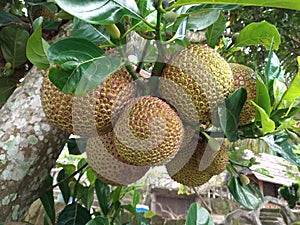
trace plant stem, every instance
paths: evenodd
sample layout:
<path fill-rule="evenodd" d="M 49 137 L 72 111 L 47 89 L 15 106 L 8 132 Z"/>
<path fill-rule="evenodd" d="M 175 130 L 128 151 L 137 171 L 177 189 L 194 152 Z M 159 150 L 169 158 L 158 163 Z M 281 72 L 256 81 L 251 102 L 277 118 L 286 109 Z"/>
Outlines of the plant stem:
<path fill-rule="evenodd" d="M 150 41 L 148 40 L 147 40 L 144 47 L 140 61 L 137 66 L 135 71 L 136 73 L 140 73 L 141 70 L 143 66 L 144 62 L 144 60 L 148 51 L 150 45 Z"/>
<path fill-rule="evenodd" d="M 46 189 L 44 192 L 45 193 L 50 190 L 54 189 L 55 187 L 60 186 L 58 185 L 67 181 L 71 178 L 75 176 L 77 173 L 81 172 L 84 168 L 88 166 L 88 163 L 85 163 L 84 165 L 70 175 L 62 180 L 56 184 Z"/>
<path fill-rule="evenodd" d="M 125 66 L 127 70 L 131 75 L 133 79 L 134 80 L 138 80 L 138 76 L 137 76 L 135 71 L 134 70 L 131 66 L 131 65 L 128 64 Z"/>

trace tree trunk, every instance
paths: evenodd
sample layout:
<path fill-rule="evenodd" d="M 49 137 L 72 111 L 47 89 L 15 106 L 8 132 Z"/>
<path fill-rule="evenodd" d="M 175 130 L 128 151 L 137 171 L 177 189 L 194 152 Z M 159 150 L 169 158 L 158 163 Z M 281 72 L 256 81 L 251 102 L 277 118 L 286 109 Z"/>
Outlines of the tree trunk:
<path fill-rule="evenodd" d="M 42 109 L 40 98 L 40 89 L 44 72 L 33 67 L 26 76 L 21 86 L 16 89 L 7 102 L 0 110 L 0 205 L 0 221 L 4 222 L 21 220 L 31 203 L 39 197 L 43 192 L 43 187 L 46 179 L 57 158 L 68 138 L 68 134 L 59 130 L 48 122 Z"/>

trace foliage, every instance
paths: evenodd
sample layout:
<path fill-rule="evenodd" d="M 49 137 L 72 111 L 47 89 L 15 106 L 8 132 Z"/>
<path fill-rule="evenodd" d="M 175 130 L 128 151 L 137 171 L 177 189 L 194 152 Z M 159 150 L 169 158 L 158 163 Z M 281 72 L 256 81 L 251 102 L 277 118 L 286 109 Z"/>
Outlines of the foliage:
<path fill-rule="evenodd" d="M 80 96 L 98 85 L 109 75 L 125 64 L 134 79 L 137 76 L 131 65 L 135 63 L 127 57 L 126 50 L 132 50 L 137 59 L 136 70 L 147 69 L 154 76 L 159 76 L 167 60 L 174 51 L 192 42 L 186 36 L 187 31 L 197 32 L 204 30 L 208 45 L 216 49 L 229 62 L 235 61 L 249 65 L 256 70 L 257 82 L 257 97 L 252 103 L 256 110 L 255 120 L 244 126 L 238 126 L 240 113 L 247 96 L 245 89 L 239 88 L 225 100 L 225 107 L 219 107 L 218 112 L 222 132 L 232 142 L 248 138 L 261 138 L 280 156 L 300 167 L 300 160 L 294 151 L 294 145 L 290 137 L 299 131 L 298 121 L 295 115 L 299 112 L 300 72 L 296 73 L 297 63 L 286 64 L 292 56 L 299 55 L 298 26 L 290 28 L 298 24 L 300 4 L 297 0 L 287 0 L 278 2 L 245 0 L 238 2 L 242 6 L 235 5 L 236 1 L 226 0 L 204 1 L 178 0 L 169 5 L 166 1 L 138 0 L 123 1 L 115 0 L 108 1 L 100 0 L 81 1 L 77 0 L 56 0 L 57 5 L 50 1 L 25 1 L 25 5 L 10 5 L 0 10 L 0 39 L 1 51 L 6 67 L 1 73 L 0 82 L 0 103 L 4 103 L 19 81 L 16 71 L 20 68 L 30 67 L 32 64 L 42 69 L 49 68 L 49 79 L 64 93 Z M 41 198 L 47 213 L 46 221 L 54 224 L 57 218 L 57 224 L 120 224 L 123 211 L 128 211 L 132 216 L 127 223 L 134 221 L 147 224 L 147 220 L 136 213 L 136 206 L 140 199 L 138 190 L 133 186 L 110 186 L 99 180 L 87 166 L 85 159 L 81 159 L 76 166 L 72 164 L 62 164 L 57 180 L 66 206 L 59 216 L 55 219 L 51 177 L 49 178 L 48 189 Z M 239 172 L 238 167 L 250 168 L 254 161 L 244 164 L 231 160 L 227 170 L 231 176 L 227 185 L 233 196 L 241 205 L 250 210 L 258 206 L 262 197 L 256 186 L 247 182 Z M 70 36 L 49 46 L 45 37 L 48 30 L 56 30 L 64 21 L 56 16 L 73 20 L 73 28 Z M 212 224 L 211 219 L 206 211 L 193 203 L 190 208 L 187 220 L 194 224 Z M 148 44 L 135 46 L 133 41 L 128 41 L 133 31 Z M 100 206 L 100 212 L 91 208 L 92 204 L 95 190 Z M 105 51 L 108 47 L 116 50 L 121 57 L 109 57 Z M 132 194 L 133 199 L 131 204 L 124 204 L 121 199 Z M 255 6 L 250 17 L 245 16 L 249 11 L 248 5 Z M 23 7 L 27 9 L 29 22 L 24 20 Z M 70 139 L 68 147 L 74 147 L 78 155 L 78 148 Z M 287 29 L 296 29 L 296 34 L 285 34 Z M 169 19 L 166 15 L 173 11 L 173 18 Z M 86 176 L 89 182 L 83 183 L 82 178 Z M 286 9 L 275 9 L 270 7 L 288 8 Z"/>
<path fill-rule="evenodd" d="M 297 183 L 292 183 L 292 185 L 290 186 L 284 185 L 280 187 L 278 191 L 281 197 L 285 199 L 288 203 L 289 207 L 293 209 L 296 205 L 299 200 L 300 196 L 299 193 L 300 195 L 299 183 L 295 182 Z"/>

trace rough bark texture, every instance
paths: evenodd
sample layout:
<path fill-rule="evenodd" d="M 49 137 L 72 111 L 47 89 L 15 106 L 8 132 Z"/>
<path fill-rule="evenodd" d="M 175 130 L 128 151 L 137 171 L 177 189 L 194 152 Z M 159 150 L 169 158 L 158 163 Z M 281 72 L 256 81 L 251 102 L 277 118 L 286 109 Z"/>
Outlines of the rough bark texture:
<path fill-rule="evenodd" d="M 68 138 L 68 134 L 59 130 L 48 122 L 42 109 L 40 98 L 40 89 L 44 72 L 33 67 L 25 78 L 21 86 L 17 88 L 4 106 L 0 110 L 0 207 L 0 221 L 4 222 L 21 220 L 30 205 L 43 191 L 44 182 Z"/>

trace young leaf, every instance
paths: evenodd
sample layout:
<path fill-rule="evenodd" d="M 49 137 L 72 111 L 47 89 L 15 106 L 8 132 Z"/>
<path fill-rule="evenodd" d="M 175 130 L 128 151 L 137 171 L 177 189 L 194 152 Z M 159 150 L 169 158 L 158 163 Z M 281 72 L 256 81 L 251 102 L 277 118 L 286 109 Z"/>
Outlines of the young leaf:
<path fill-rule="evenodd" d="M 271 119 L 270 118 L 266 111 L 253 101 L 250 102 L 256 107 L 256 108 L 259 113 L 263 131 L 265 133 L 270 133 L 274 131 L 276 126 L 275 127 L 275 122 Z"/>
<path fill-rule="evenodd" d="M 65 203 L 68 204 L 71 194 L 71 191 L 69 185 L 69 181 L 62 182 L 64 179 L 68 177 L 68 175 L 63 168 L 62 170 L 60 170 L 57 177 L 57 181 Z"/>
<path fill-rule="evenodd" d="M 73 93 L 78 96 L 82 96 L 87 91 L 91 90 L 99 85 L 104 80 L 106 76 L 115 71 L 121 66 L 121 58 L 112 58 L 107 56 L 104 51 L 91 42 L 85 39 L 69 38 L 57 42 L 50 47 L 48 51 L 48 56 L 50 60 L 50 64 L 49 79 L 62 91 L 66 93 Z"/>
<path fill-rule="evenodd" d="M 256 209 L 259 206 L 260 202 L 260 201 L 248 187 L 244 185 L 241 185 L 238 179 L 239 178 L 235 176 L 231 176 L 230 180 L 228 181 L 227 186 L 231 194 L 233 195 L 234 199 L 244 207 L 247 209 L 252 210 Z"/>
<path fill-rule="evenodd" d="M 201 4 L 205 3 L 220 4 L 236 4 L 250 6 L 263 6 L 281 8 L 286 8 L 291 9 L 300 10 L 300 4 L 298 0 L 283 0 L 277 1 L 257 0 L 256 1 L 250 0 L 239 0 L 238 2 L 235 0 L 214 0 L 210 1 L 204 0 L 177 0 L 170 8 L 180 7 L 181 6 L 193 4 Z"/>
<path fill-rule="evenodd" d="M 79 204 L 77 203 L 73 203 L 71 204 L 66 206 L 63 210 L 59 215 L 57 223 L 57 225 L 75 225 L 73 224 L 80 225 L 85 225 L 91 220 L 91 216 L 88 210 Z"/>
<path fill-rule="evenodd" d="M 0 104 L 4 104 L 16 88 L 17 87 L 15 82 L 13 82 L 6 78 L 0 78 Z"/>
<path fill-rule="evenodd" d="M 273 50 L 273 45 L 271 45 L 270 51 L 269 51 L 267 64 L 265 68 L 265 78 L 267 82 L 268 89 L 271 96 L 273 96 L 272 89 L 274 80 L 277 78 L 281 80 L 285 80 L 284 79 L 281 75 L 281 67 L 280 62 L 277 56 Z"/>
<path fill-rule="evenodd" d="M 98 216 L 89 221 L 86 225 L 108 225 L 109 223 L 109 221 L 107 217 L 104 217 Z"/>
<path fill-rule="evenodd" d="M 221 36 L 224 31 L 226 27 L 226 22 L 225 18 L 221 12 L 218 19 L 218 20 L 207 28 L 206 35 L 207 44 L 211 47 L 213 48 L 218 44 L 218 40 L 220 36 Z"/>
<path fill-rule="evenodd" d="M 186 224 L 191 225 L 214 225 L 214 223 L 208 211 L 200 206 L 196 203 L 192 203 L 189 208 L 186 220 Z"/>
<path fill-rule="evenodd" d="M 50 189 L 50 190 L 43 194 L 40 198 L 40 199 L 42 203 L 46 213 L 53 224 L 55 224 L 55 220 L 56 214 L 55 210 L 54 201 L 53 189 Z M 49 175 L 46 181 L 46 187 L 51 187 L 53 183 L 53 177 Z"/>
<path fill-rule="evenodd" d="M 4 59 L 12 64 L 12 68 L 15 68 L 25 63 L 27 59 L 26 54 L 26 44 L 29 37 L 29 32 L 24 29 L 19 27 L 13 26 L 5 26 L 0 32 L 0 38 L 1 48 Z"/>
<path fill-rule="evenodd" d="M 94 43 L 95 44 L 106 44 L 110 43 L 110 38 L 106 31 L 104 27 L 99 25 L 94 25 L 87 23 L 84 21 L 77 18 L 74 18 L 73 23 L 73 28 L 71 34 L 72 37 L 77 38 L 81 38 L 86 39 Z"/>
<path fill-rule="evenodd" d="M 134 190 L 132 203 L 135 208 L 136 206 L 139 202 L 140 202 L 141 196 L 139 192 L 140 191 Z"/>
<path fill-rule="evenodd" d="M 238 122 L 241 111 L 242 108 L 247 98 L 247 93 L 245 89 L 243 88 L 239 88 L 225 100 L 225 107 L 220 107 L 219 106 L 218 111 L 221 127 L 229 141 L 236 141 L 238 138 Z"/>
<path fill-rule="evenodd" d="M 279 79 L 275 78 L 273 84 L 274 101 L 274 107 L 276 108 L 280 102 L 283 96 L 287 89 L 287 87 L 284 82 L 280 81 Z"/>
<path fill-rule="evenodd" d="M 122 17 L 127 16 L 138 19 L 141 18 L 140 13 L 136 4 L 136 0 L 109 0 L 111 1 L 103 0 L 91 0 L 87 1 L 75 0 L 56 0 L 56 3 L 64 10 L 70 14 L 90 23 L 97 24 L 114 24 L 120 21 Z"/>
<path fill-rule="evenodd" d="M 280 35 L 278 31 L 275 26 L 265 21 L 261 21 L 263 22 L 254 22 L 248 25 L 243 29 L 241 31 L 237 38 L 237 40 L 235 44 L 236 47 L 243 47 L 253 45 L 264 45 L 266 49 L 270 50 L 273 39 L 274 41 L 274 50 L 278 50 L 279 45 L 281 42 Z"/>
<path fill-rule="evenodd" d="M 300 94 L 300 70 L 298 70 L 298 72 L 292 81 L 288 89 L 284 94 L 281 100 L 279 107 L 284 107 L 285 102 L 291 102 L 298 98 L 299 98 Z M 300 61 L 300 57 L 298 57 L 298 61 Z"/>
<path fill-rule="evenodd" d="M 270 115 L 271 109 L 271 105 L 270 98 L 268 90 L 266 86 L 262 80 L 259 76 L 257 76 L 256 83 L 256 103 L 259 107 L 263 108 L 267 115 Z"/>
<path fill-rule="evenodd" d="M 37 67 L 44 70 L 48 68 L 49 66 L 49 61 L 48 61 L 46 53 L 49 47 L 50 47 L 48 43 L 42 38 L 42 27 L 43 19 L 44 18 L 40 17 L 33 22 L 34 29 L 35 29 L 31 36 L 29 37 L 26 48 L 26 55 L 29 61 Z"/>
<path fill-rule="evenodd" d="M 96 194 L 98 199 L 99 205 L 104 215 L 104 216 L 108 216 L 107 215 L 109 211 L 109 205 L 110 189 L 108 185 L 98 179 L 97 178 L 95 182 L 95 186 Z"/>

